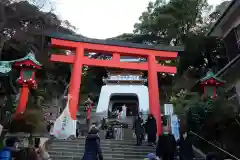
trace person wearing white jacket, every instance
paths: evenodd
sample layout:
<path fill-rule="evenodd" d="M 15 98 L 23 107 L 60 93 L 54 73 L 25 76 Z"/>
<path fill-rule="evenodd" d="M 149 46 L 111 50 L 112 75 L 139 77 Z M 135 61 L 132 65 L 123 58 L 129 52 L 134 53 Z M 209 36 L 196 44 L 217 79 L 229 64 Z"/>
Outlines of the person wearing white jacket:
<path fill-rule="evenodd" d="M 126 106 L 124 107 L 123 105 L 122 109 L 118 114 L 117 120 L 118 120 L 121 124 L 123 120 L 124 120 L 126 116 Z M 121 125 L 120 127 L 116 128 L 116 140 L 123 140 L 123 129 Z"/>
<path fill-rule="evenodd" d="M 122 106 L 122 119 L 124 120 L 126 118 L 127 114 L 127 108 L 125 104 Z"/>

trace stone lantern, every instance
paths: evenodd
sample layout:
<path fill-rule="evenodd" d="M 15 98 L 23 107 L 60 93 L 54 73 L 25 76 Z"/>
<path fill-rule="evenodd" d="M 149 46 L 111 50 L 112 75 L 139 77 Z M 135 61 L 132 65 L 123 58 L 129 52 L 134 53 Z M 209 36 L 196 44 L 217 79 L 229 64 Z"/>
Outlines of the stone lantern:
<path fill-rule="evenodd" d="M 19 70 L 20 72 L 20 76 L 17 81 L 21 88 L 20 96 L 18 105 L 16 110 L 16 114 L 21 113 L 22 113 L 25 111 L 27 102 L 28 100 L 29 89 L 31 88 L 36 89 L 37 87 L 36 78 L 35 73 L 36 75 L 36 70 L 41 69 L 41 65 L 42 66 L 35 58 L 35 56 L 31 51 L 28 55 L 23 58 L 19 59 L 14 61 L 13 66 Z"/>
<path fill-rule="evenodd" d="M 224 86 L 225 82 L 217 77 L 215 75 L 212 71 L 208 71 L 210 72 L 207 72 L 206 76 L 201 79 L 200 80 L 200 86 L 203 90 L 204 94 L 204 97 L 205 99 L 210 98 L 215 99 L 217 96 L 217 88 L 220 86 Z"/>

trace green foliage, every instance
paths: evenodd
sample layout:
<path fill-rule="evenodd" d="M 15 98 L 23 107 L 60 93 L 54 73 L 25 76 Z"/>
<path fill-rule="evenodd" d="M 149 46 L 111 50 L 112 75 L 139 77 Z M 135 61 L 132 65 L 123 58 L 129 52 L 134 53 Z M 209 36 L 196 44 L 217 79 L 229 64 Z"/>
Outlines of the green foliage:
<path fill-rule="evenodd" d="M 210 113 L 212 113 L 212 105 L 211 101 L 207 100 L 208 101 L 201 101 L 201 99 L 198 100 L 200 101 L 196 103 L 191 106 L 188 111 L 186 115 L 187 119 L 187 121 L 188 129 L 195 132 L 200 132 L 205 124 L 205 122 L 209 116 Z"/>
<path fill-rule="evenodd" d="M 99 93 L 102 85 L 103 85 L 102 78 L 107 75 L 107 72 L 105 68 L 95 67 L 87 67 L 85 72 L 86 72 L 82 77 L 82 82 L 81 93 L 84 94 L 92 92 Z"/>
<path fill-rule="evenodd" d="M 206 0 L 171 0 L 167 3 L 163 0 L 158 0 L 154 2 L 150 2 L 145 12 L 143 12 L 139 19 L 140 23 L 136 23 L 134 33 L 142 35 L 152 35 L 158 37 L 159 40 L 164 39 L 166 44 L 170 44 L 172 41 L 174 45 L 181 44 L 181 39 L 183 35 L 187 35 L 191 32 L 200 32 L 197 30 L 201 30 L 201 25 L 198 24 L 204 24 L 204 17 L 203 12 L 209 11 L 211 7 L 208 4 Z M 157 40 L 153 43 L 160 43 Z"/>
<path fill-rule="evenodd" d="M 183 126 L 183 127 L 198 133 L 203 132 L 207 128 L 215 127 L 215 125 L 224 122 L 237 116 L 235 110 L 236 107 L 233 102 L 232 102 L 225 97 L 221 92 L 219 93 L 217 98 L 215 99 L 210 98 L 206 99 L 204 99 L 197 93 L 193 93 L 182 90 L 175 96 L 171 96 L 171 103 L 173 103 L 175 113 L 179 115 L 183 115 L 183 120 L 185 120 L 187 126 Z"/>
<path fill-rule="evenodd" d="M 46 126 L 44 122 L 44 119 L 43 114 L 41 110 L 33 109 L 28 109 L 22 114 L 16 116 L 11 122 L 9 126 L 9 132 L 12 133 L 20 132 L 31 133 L 45 133 L 46 131 Z"/>

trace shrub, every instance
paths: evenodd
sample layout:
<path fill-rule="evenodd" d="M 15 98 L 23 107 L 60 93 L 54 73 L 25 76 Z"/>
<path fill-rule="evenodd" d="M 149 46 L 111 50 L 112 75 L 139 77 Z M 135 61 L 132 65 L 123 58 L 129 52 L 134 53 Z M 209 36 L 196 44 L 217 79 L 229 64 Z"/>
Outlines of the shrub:
<path fill-rule="evenodd" d="M 9 128 L 9 132 L 12 133 L 20 132 L 29 133 L 44 133 L 47 131 L 46 126 L 44 119 L 43 113 L 41 110 L 37 109 L 27 109 L 24 113 L 20 114 L 13 118 L 11 122 L 10 123 Z"/>

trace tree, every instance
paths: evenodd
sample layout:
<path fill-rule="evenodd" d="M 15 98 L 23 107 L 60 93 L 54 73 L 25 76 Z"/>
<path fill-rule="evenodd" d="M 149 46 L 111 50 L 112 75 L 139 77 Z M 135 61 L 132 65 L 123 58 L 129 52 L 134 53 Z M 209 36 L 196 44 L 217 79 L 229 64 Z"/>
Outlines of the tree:
<path fill-rule="evenodd" d="M 154 3 L 150 2 L 147 8 L 147 12 L 143 12 L 139 19 L 140 23 L 136 23 L 134 33 L 142 35 L 152 35 L 160 39 L 164 39 L 166 44 L 170 44 L 171 43 L 175 45 L 182 44 L 182 36 L 187 35 L 191 32 L 195 32 L 199 29 L 198 25 L 202 23 L 204 19 L 203 14 L 204 11 L 209 11 L 210 7 L 206 0 L 181 0 L 175 1 L 177 0 L 171 0 L 167 3 L 162 0 L 158 0 Z M 154 43 L 158 43 L 157 39 Z"/>
<path fill-rule="evenodd" d="M 210 69 L 214 71 L 215 72 L 224 67 L 225 65 L 228 61 L 226 55 L 226 51 L 224 45 L 224 44 L 221 39 L 217 39 L 214 37 L 207 37 L 203 35 L 193 34 L 183 38 L 185 45 L 185 50 L 183 54 L 179 56 L 178 71 L 178 75 L 182 75 L 184 71 L 188 71 L 192 77 L 200 78 L 201 77 Z"/>
<path fill-rule="evenodd" d="M 48 103 L 48 101 L 53 101 L 57 98 L 63 97 L 62 95 L 66 89 L 68 85 L 69 77 L 71 71 L 69 66 L 65 65 L 51 64 L 49 62 L 48 52 L 51 52 L 47 46 L 48 42 L 46 38 L 46 34 L 52 32 L 60 32 L 70 34 L 75 34 L 74 31 L 75 27 L 71 25 L 68 21 L 63 21 L 59 20 L 57 16 L 53 14 L 51 9 L 47 12 L 43 12 L 42 9 L 46 1 L 42 0 L 42 1 L 29 0 L 29 1 L 24 0 L 20 1 L 16 0 L 4 0 L 0 2 L 0 37 L 3 39 L 0 39 L 0 56 L 2 60 L 13 60 L 24 57 L 31 49 L 36 55 L 36 58 L 43 64 L 43 68 L 37 74 L 37 78 L 42 80 L 38 80 L 38 90 L 32 90 L 29 99 L 28 107 L 31 106 L 40 108 L 41 106 L 39 99 L 44 99 L 45 103 Z M 14 81 L 18 76 L 18 72 L 12 71 L 9 76 L 1 79 L 1 86 L 6 92 L 7 98 L 3 101 L 8 101 L 10 105 L 4 108 L 13 108 L 12 103 L 13 105 L 14 97 L 18 97 L 13 95 L 18 95 L 18 86 Z M 52 97 L 47 95 L 55 95 Z"/>

